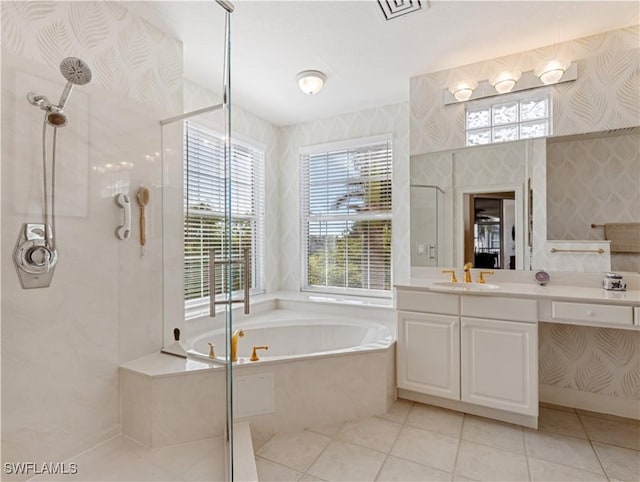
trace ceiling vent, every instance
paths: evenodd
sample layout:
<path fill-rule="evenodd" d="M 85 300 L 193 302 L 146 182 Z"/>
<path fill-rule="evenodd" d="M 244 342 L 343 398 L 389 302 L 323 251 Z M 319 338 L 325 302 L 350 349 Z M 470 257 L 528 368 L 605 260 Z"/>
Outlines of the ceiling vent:
<path fill-rule="evenodd" d="M 421 0 L 377 0 L 382 10 L 386 20 L 390 20 L 404 15 L 410 13 L 418 11 L 422 8 Z"/>

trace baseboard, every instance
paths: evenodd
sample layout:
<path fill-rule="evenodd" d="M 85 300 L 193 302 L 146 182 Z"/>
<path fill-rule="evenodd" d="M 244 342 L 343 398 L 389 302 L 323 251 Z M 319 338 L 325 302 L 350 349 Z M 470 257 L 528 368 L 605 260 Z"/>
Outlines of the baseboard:
<path fill-rule="evenodd" d="M 548 385 L 541 385 L 539 387 L 539 400 L 543 402 L 618 416 L 635 419 L 640 419 L 640 401 L 609 396 Z"/>
<path fill-rule="evenodd" d="M 463 402 L 420 393 L 404 389 L 398 389 L 397 394 L 398 398 L 409 400 L 458 411 L 487 418 L 489 418 L 527 427 L 537 429 L 538 423 L 538 418 L 536 414 L 535 416 L 519 414 Z"/>

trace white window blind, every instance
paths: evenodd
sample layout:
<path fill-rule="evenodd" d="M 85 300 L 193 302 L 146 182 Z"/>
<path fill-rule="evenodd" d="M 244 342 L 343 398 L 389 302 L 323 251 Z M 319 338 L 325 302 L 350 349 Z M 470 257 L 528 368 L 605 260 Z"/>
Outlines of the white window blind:
<path fill-rule="evenodd" d="M 391 140 L 378 140 L 373 142 L 357 141 L 345 148 L 301 154 L 302 172 L 301 178 L 303 242 L 304 288 L 332 291 L 378 291 L 383 294 L 391 289 L 391 193 L 392 149 Z"/>
<path fill-rule="evenodd" d="M 209 249 L 216 249 L 216 259 L 226 259 L 230 254 L 235 258 L 241 258 L 244 247 L 250 248 L 251 268 L 249 273 L 252 290 L 261 288 L 263 223 L 263 194 L 264 190 L 263 153 L 253 147 L 232 141 L 231 156 L 231 221 L 232 235 L 229 243 L 228 226 L 225 222 L 225 200 L 226 184 L 224 158 L 224 143 L 219 135 L 208 129 L 190 122 L 185 122 L 184 153 L 184 290 L 185 307 L 190 308 L 205 302 L 209 294 Z M 225 268 L 220 267 L 216 272 L 216 294 L 228 293 L 229 275 Z M 233 267 L 232 286 L 234 291 L 241 290 L 243 277 L 242 266 Z"/>

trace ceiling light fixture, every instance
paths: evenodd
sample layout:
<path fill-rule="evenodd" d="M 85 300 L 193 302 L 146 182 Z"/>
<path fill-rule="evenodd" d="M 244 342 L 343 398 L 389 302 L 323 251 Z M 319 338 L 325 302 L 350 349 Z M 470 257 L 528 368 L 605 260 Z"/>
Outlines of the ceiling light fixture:
<path fill-rule="evenodd" d="M 317 94 L 322 88 L 326 79 L 326 75 L 320 71 L 314 70 L 307 70 L 301 72 L 297 74 L 296 78 L 299 86 L 302 91 L 306 94 L 311 95 Z"/>
<path fill-rule="evenodd" d="M 462 102 L 469 100 L 477 86 L 475 83 L 465 82 L 460 82 L 454 87 L 449 90 L 454 97 L 457 101 Z"/>

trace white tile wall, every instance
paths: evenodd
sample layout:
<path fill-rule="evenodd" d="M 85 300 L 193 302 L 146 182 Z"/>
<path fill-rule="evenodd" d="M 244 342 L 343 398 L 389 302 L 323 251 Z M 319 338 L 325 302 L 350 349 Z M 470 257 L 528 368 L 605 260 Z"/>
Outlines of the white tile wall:
<path fill-rule="evenodd" d="M 115 2 L 2 2 L 2 260 L 2 461 L 60 461 L 119 431 L 118 364 L 159 348 L 161 339 L 162 287 L 162 199 L 159 119 L 182 109 L 182 44 L 129 12 L 124 4 Z M 10 259 L 21 223 L 40 220 L 41 176 L 40 162 L 41 112 L 26 102 L 26 94 L 32 88 L 56 101 L 65 83 L 57 67 L 65 56 L 79 56 L 89 64 L 93 72 L 92 83 L 75 88 L 68 105 L 69 125 L 59 131 L 57 230 L 59 260 L 50 289 L 22 290 Z M 136 221 L 129 241 L 118 241 L 113 233 L 122 216 L 112 197 L 123 191 L 133 195 L 141 183 L 151 190 L 147 222 L 148 245 L 145 258 L 140 258 L 139 233 Z M 138 219 L 134 200 L 134 221 Z M 125 169 L 120 162 L 132 164 Z"/>

